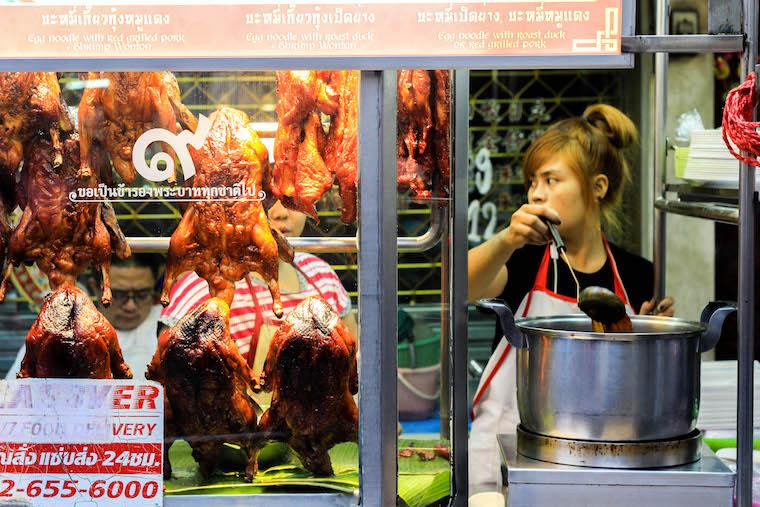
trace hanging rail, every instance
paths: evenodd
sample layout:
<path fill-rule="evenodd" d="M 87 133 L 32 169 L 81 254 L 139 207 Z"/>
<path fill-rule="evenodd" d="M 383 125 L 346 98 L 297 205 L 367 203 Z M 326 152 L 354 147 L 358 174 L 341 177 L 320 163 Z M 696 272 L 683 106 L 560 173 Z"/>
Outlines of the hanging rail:
<path fill-rule="evenodd" d="M 445 204 L 436 204 L 431 211 L 431 220 L 429 229 L 423 234 L 415 237 L 401 237 L 396 241 L 400 252 L 423 252 L 432 248 L 440 241 L 443 230 L 442 226 L 445 215 Z M 289 243 L 296 251 L 316 253 L 337 253 L 358 252 L 358 247 L 357 237 L 336 237 L 332 238 L 312 237 L 287 238 Z M 128 237 L 127 241 L 133 252 L 143 252 L 164 253 L 168 252 L 170 237 Z"/>
<path fill-rule="evenodd" d="M 656 35 L 644 35 L 622 36 L 621 41 L 622 52 L 635 53 L 655 53 L 659 52 L 676 53 L 733 52 L 741 52 L 744 47 L 744 36 L 740 34 L 711 35 L 707 34 L 685 35 L 673 35 L 660 34 Z"/>

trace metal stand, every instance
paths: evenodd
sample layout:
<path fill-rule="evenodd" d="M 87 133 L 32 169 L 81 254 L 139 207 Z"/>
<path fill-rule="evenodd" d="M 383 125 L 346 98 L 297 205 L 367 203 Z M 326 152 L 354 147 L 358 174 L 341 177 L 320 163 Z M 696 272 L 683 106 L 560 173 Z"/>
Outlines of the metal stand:
<path fill-rule="evenodd" d="M 665 242 L 664 231 L 664 214 L 668 212 L 726 222 L 739 224 L 739 259 L 738 306 L 739 310 L 738 377 L 738 416 L 737 420 L 738 452 L 736 503 L 738 507 L 751 507 L 753 412 L 753 374 L 755 253 L 755 169 L 747 164 L 741 163 L 739 186 L 739 205 L 738 212 L 725 207 L 702 203 L 686 203 L 668 200 L 663 191 L 666 152 L 665 131 L 667 79 L 667 52 L 682 52 L 684 39 L 672 36 L 666 37 L 669 16 L 667 0 L 657 0 L 657 35 L 644 41 L 629 40 L 627 47 L 633 51 L 656 52 L 655 115 L 655 179 L 654 183 L 655 211 L 655 292 L 661 296 L 665 285 L 664 270 Z M 737 50 L 743 50 L 742 79 L 752 70 L 757 60 L 758 45 L 758 9 L 757 0 L 743 0 L 743 22 L 744 42 Z M 702 35 L 693 37 L 691 51 L 719 52 L 721 47 L 738 43 L 737 36 Z"/>
<path fill-rule="evenodd" d="M 499 435 L 498 440 L 502 458 L 504 481 L 510 485 L 505 491 L 508 507 L 553 507 L 561 503 L 562 507 L 629 507 L 652 506 L 685 507 L 731 507 L 733 503 L 734 474 L 704 445 L 701 451 L 703 459 L 687 465 L 655 469 L 629 470 L 558 465 L 528 458 L 518 454 L 515 436 Z"/>

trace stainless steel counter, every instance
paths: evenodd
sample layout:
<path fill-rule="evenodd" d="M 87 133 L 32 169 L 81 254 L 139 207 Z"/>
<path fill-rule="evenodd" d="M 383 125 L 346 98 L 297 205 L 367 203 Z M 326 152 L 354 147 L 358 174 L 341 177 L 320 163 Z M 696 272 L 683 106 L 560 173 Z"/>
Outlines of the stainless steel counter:
<path fill-rule="evenodd" d="M 645 506 L 692 507 L 731 507 L 733 503 L 734 475 L 714 454 L 707 446 L 703 446 L 701 460 L 687 465 L 657 469 L 629 470 L 580 467 L 554 464 L 526 458 L 517 453 L 516 439 L 515 435 L 499 435 L 498 442 L 502 456 L 502 471 L 508 507 L 537 507 L 562 505 L 562 507 L 638 507 Z"/>

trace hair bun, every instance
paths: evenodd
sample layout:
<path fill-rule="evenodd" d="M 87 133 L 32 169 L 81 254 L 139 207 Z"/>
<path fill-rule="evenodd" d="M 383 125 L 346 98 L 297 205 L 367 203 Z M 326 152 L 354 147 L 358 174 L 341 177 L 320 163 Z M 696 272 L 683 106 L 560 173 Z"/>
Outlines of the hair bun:
<path fill-rule="evenodd" d="M 625 149 L 638 141 L 638 133 L 636 128 L 632 121 L 623 113 L 615 107 L 604 104 L 595 104 L 587 107 L 582 116 L 587 121 L 593 126 L 601 131 L 608 139 L 613 146 L 619 149 Z"/>

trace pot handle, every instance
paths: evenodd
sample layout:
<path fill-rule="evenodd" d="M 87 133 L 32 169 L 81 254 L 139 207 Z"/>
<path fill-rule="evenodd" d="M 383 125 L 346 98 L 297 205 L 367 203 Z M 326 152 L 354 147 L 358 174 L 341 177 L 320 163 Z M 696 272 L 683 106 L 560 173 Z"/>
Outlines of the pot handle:
<path fill-rule="evenodd" d="M 517 328 L 512 312 L 503 300 L 497 299 L 481 299 L 476 302 L 476 307 L 479 312 L 486 314 L 496 314 L 497 318 L 497 330 L 501 330 L 509 343 L 516 348 L 527 348 L 527 341 L 525 335 Z"/>
<path fill-rule="evenodd" d="M 700 339 L 699 348 L 700 353 L 708 351 L 715 347 L 721 336 L 724 322 L 729 315 L 737 311 L 736 303 L 723 301 L 709 302 L 703 310 L 700 319 L 701 323 L 707 326 L 706 330 L 702 335 Z"/>

